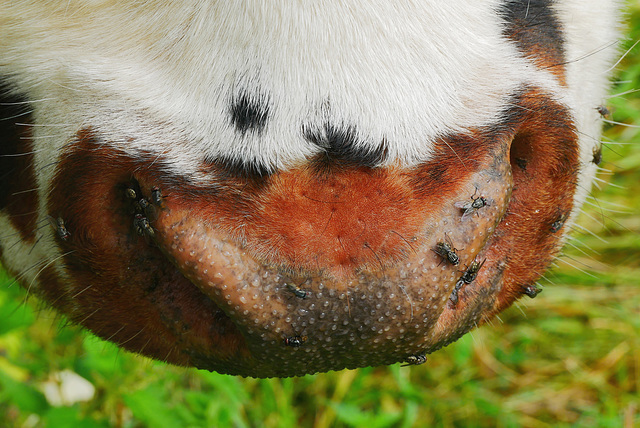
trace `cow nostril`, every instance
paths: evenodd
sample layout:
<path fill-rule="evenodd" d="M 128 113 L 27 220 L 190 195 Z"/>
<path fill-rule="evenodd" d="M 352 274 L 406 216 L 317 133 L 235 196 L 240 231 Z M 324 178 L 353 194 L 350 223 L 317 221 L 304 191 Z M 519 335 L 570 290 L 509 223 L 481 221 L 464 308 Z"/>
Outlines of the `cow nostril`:
<path fill-rule="evenodd" d="M 521 181 L 524 176 L 526 176 L 529 169 L 533 170 L 535 166 L 532 162 L 534 154 L 532 146 L 530 143 L 530 138 L 528 133 L 522 133 L 515 136 L 511 144 L 510 158 L 510 162 L 512 166 L 512 172 L 515 182 Z"/>
<path fill-rule="evenodd" d="M 577 139 L 570 122 L 561 127 L 556 121 L 548 121 L 518 133 L 511 142 L 510 161 L 514 184 L 512 198 L 515 205 L 509 210 L 513 213 L 516 208 L 520 214 L 527 213 L 529 222 L 533 225 L 539 224 L 542 231 L 556 232 L 559 228 L 558 220 L 566 218 L 571 210 L 576 177 L 579 168 Z"/>

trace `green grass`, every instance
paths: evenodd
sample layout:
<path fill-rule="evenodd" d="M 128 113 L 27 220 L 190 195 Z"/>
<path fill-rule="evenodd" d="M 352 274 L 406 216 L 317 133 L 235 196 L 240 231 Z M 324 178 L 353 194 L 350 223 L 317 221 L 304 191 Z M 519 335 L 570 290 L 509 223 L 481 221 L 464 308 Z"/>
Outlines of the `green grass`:
<path fill-rule="evenodd" d="M 246 379 L 164 365 L 120 350 L 72 326 L 65 325 L 63 320 L 33 300 L 24 305 L 25 292 L 0 272 L 0 426 L 47 427 L 198 427 L 209 426 L 272 427 L 306 426 L 385 427 L 438 426 L 449 427 L 631 427 L 640 424 L 640 196 L 640 129 L 618 126 L 607 128 L 606 139 L 617 143 L 607 144 L 603 167 L 615 173 L 599 176 L 606 182 L 580 223 L 597 234 L 573 234 L 588 255 L 570 247 L 555 269 L 546 276 L 544 292 L 536 299 L 525 301 L 502 314 L 499 319 L 429 357 L 424 366 L 402 368 L 398 365 L 329 373 L 290 379 Z M 98 391 L 93 401 L 68 407 L 51 407 L 38 388 L 53 372 L 69 368 L 90 381 Z M 625 58 L 614 93 L 640 88 L 640 45 Z M 640 97 L 630 94 L 609 100 L 616 121 L 640 125 Z M 640 38 L 640 5 L 636 4 L 630 17 L 632 30 L 627 47 Z"/>

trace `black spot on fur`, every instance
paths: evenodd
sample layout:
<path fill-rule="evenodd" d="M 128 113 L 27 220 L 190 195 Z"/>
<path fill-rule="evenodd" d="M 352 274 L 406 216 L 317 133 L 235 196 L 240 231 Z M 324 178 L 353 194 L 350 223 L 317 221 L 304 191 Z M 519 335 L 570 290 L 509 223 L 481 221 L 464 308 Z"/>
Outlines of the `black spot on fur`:
<path fill-rule="evenodd" d="M 20 157 L 26 156 L 31 158 L 32 156 L 25 152 L 24 128 L 17 123 L 31 123 L 30 107 L 25 98 L 10 92 L 8 86 L 3 84 L 0 80 L 0 185 L 0 209 L 5 208 L 13 191 L 9 183 L 20 173 L 20 168 L 23 167 Z"/>
<path fill-rule="evenodd" d="M 308 141 L 322 148 L 322 152 L 312 163 L 320 169 L 335 166 L 346 166 L 367 167 L 372 168 L 379 165 L 387 158 L 388 152 L 384 141 L 374 149 L 365 148 L 358 144 L 357 133 L 355 127 L 345 127 L 339 128 L 331 124 L 326 124 L 322 130 L 315 130 L 303 129 L 304 138 Z"/>
<path fill-rule="evenodd" d="M 19 230 L 23 239 L 30 242 L 34 239 L 36 226 L 38 193 L 35 173 L 33 148 L 31 136 L 33 118 L 31 112 L 31 106 L 26 98 L 15 93 L 0 79 L 0 208 L 8 213 L 14 226 Z"/>
<path fill-rule="evenodd" d="M 510 95 L 508 100 L 505 103 L 496 121 L 486 128 L 487 136 L 490 140 L 495 140 L 506 134 L 511 134 L 517 129 L 519 125 L 526 118 L 528 111 L 522 108 L 523 97 L 533 89 L 525 84 L 522 84 Z"/>
<path fill-rule="evenodd" d="M 506 0 L 500 11 L 506 25 L 504 32 L 505 36 L 515 41 L 519 49 L 525 56 L 538 57 L 544 52 L 544 56 L 554 64 L 561 65 L 565 62 L 564 42 L 561 26 L 553 8 L 554 0 Z"/>
<path fill-rule="evenodd" d="M 252 132 L 259 133 L 263 131 L 267 122 L 269 114 L 269 105 L 266 99 L 261 96 L 250 96 L 247 92 L 242 92 L 232 101 L 230 109 L 231 120 L 236 129 L 243 135 L 250 131 Z"/>
<path fill-rule="evenodd" d="M 257 185 L 263 183 L 274 171 L 265 165 L 258 163 L 238 159 L 224 158 L 216 159 L 205 159 L 204 165 L 206 170 L 215 175 L 217 179 L 222 181 L 229 180 L 237 180 L 250 181 Z"/>

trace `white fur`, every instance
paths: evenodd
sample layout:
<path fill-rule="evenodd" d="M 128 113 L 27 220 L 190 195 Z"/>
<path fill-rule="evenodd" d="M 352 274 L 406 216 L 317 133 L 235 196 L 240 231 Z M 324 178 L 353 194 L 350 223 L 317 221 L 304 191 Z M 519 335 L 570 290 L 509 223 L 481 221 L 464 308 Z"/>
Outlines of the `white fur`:
<path fill-rule="evenodd" d="M 372 1 L 366 2 L 266 2 L 256 0 L 213 2 L 145 2 L 145 6 L 133 6 L 128 2 L 61 3 L 53 14 L 49 2 L 33 2 L 33 18 L 24 11 L 25 3 L 15 6 L 21 11 L 5 11 L 20 18 L 6 24 L 10 32 L 2 51 L 15 52 L 7 67 L 19 75 L 21 86 L 28 86 L 34 98 L 47 97 L 63 115 L 47 120 L 76 127 L 90 123 L 117 143 L 134 136 L 137 148 L 166 150 L 167 143 L 179 146 L 175 158 L 180 160 L 180 170 L 195 171 L 203 156 L 229 155 L 269 166 L 289 166 L 305 159 L 320 150 L 303 139 L 300 126 L 320 127 L 326 122 L 356 126 L 362 144 L 373 149 L 386 139 L 392 163 L 414 164 L 428 159 L 431 142 L 438 136 L 481 126 L 494 119 L 519 84 L 533 80 L 531 67 L 501 35 L 499 18 L 495 11 L 499 1 L 451 1 L 444 8 L 439 1 L 405 2 Z M 271 103 L 271 117 L 263 134 L 242 136 L 229 124 L 229 101 L 239 88 L 265 96 Z M 168 140 L 164 127 L 168 125 L 174 131 Z M 537 79 L 550 84 L 549 79 L 542 73 Z M 162 126 L 160 136 L 150 130 Z M 12 41 L 22 40 L 16 49 Z"/>
<path fill-rule="evenodd" d="M 603 103 L 609 88 L 609 80 L 611 76 L 611 65 L 618 54 L 617 43 L 620 28 L 619 17 L 616 13 L 619 1 L 595 2 L 586 2 L 579 0 L 567 0 L 554 5 L 565 30 L 567 67 L 568 105 L 574 114 L 574 121 L 579 132 L 579 141 L 581 149 L 581 169 L 578 180 L 578 188 L 574 198 L 574 211 L 569 223 L 575 221 L 575 217 L 590 192 L 592 180 L 598 167 L 592 161 L 594 148 L 600 145 L 600 139 L 602 123 L 600 115 L 596 108 Z"/>

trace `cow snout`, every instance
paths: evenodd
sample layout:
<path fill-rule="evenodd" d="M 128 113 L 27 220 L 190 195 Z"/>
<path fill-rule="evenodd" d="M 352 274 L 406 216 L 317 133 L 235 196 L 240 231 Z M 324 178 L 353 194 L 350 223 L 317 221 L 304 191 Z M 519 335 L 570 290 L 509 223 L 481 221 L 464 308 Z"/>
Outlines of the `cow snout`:
<path fill-rule="evenodd" d="M 501 126 L 435 141 L 431 158 L 419 165 L 376 167 L 314 159 L 263 176 L 230 173 L 223 162 L 204 162 L 201 169 L 209 179 L 205 182 L 171 172 L 167 160 L 156 154 L 126 154 L 101 141 L 100 135 L 89 128 L 80 131 L 61 160 L 49 201 L 50 218 L 57 219 L 56 239 L 65 259 L 65 276 L 48 270 L 49 299 L 71 318 L 123 347 L 174 363 L 247 376 L 285 376 L 406 361 L 425 361 L 423 356 L 447 344 L 525 295 L 536 296 L 535 281 L 558 250 L 562 229 L 572 207 L 578 150 L 568 117 L 559 106 L 554 112 L 547 104 L 546 110 L 521 108 Z M 523 101 L 540 102 L 533 95 Z"/>

